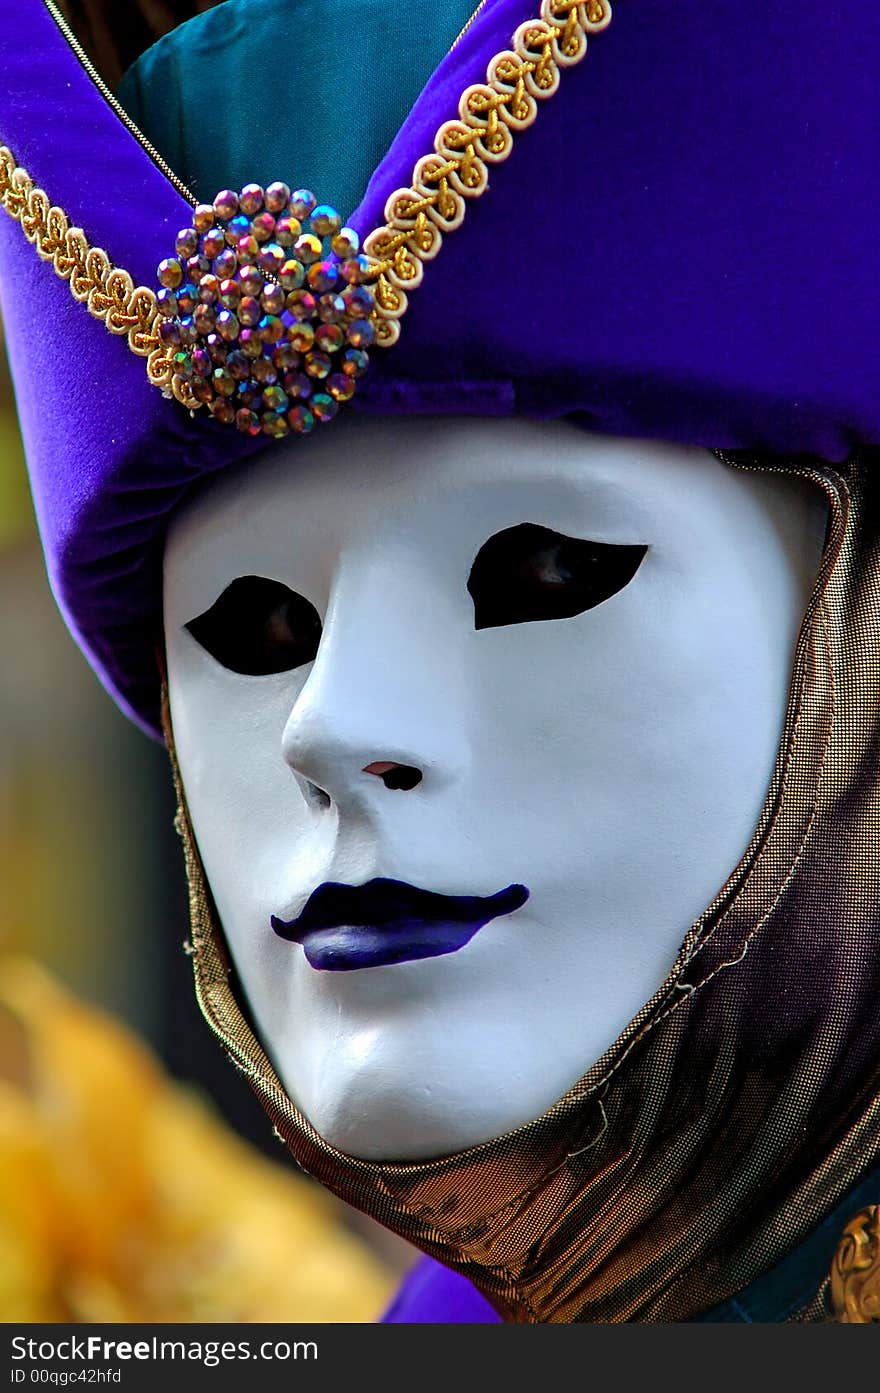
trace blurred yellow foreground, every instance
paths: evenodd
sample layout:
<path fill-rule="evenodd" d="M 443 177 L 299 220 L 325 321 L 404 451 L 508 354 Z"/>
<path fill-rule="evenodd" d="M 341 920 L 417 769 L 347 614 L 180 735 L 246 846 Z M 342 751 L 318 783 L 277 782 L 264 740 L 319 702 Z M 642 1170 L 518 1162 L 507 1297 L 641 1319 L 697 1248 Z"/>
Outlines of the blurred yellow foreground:
<path fill-rule="evenodd" d="M 231 1134 L 202 1103 L 168 1079 L 147 1049 L 119 1025 L 76 1002 L 32 962 L 17 959 L 0 963 L 0 1319 L 8 1322 L 367 1321 L 376 1319 L 390 1293 L 392 1278 L 366 1248 L 343 1227 L 331 1198 L 287 1168 L 265 1160 Z"/>

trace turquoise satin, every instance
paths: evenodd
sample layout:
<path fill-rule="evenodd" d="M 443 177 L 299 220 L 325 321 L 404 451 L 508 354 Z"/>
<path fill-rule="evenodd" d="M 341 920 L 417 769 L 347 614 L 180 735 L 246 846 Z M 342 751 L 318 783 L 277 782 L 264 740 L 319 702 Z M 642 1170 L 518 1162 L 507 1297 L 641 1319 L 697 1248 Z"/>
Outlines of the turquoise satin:
<path fill-rule="evenodd" d="M 308 187 L 347 216 L 358 204 L 374 169 L 383 157 L 423 87 L 475 9 L 477 0 L 412 0 L 393 5 L 373 0 L 242 0 L 227 0 L 166 34 L 128 70 L 117 93 L 121 104 L 169 165 L 198 198 L 210 201 L 220 188 L 284 180 L 294 187 Z"/>

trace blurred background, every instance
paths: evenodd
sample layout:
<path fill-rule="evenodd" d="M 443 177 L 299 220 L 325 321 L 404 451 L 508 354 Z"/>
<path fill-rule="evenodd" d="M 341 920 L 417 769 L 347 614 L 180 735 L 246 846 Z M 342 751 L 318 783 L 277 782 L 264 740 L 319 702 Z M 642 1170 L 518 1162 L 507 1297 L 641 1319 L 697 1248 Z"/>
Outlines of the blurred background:
<path fill-rule="evenodd" d="M 403 1245 L 336 1202 L 295 1171 L 246 1085 L 224 1057 L 197 1013 L 184 943 L 188 933 L 186 895 L 166 753 L 125 722 L 69 638 L 49 593 L 29 496 L 10 377 L 0 346 L 0 1175 L 0 1320 L 375 1320 L 412 1253 Z"/>

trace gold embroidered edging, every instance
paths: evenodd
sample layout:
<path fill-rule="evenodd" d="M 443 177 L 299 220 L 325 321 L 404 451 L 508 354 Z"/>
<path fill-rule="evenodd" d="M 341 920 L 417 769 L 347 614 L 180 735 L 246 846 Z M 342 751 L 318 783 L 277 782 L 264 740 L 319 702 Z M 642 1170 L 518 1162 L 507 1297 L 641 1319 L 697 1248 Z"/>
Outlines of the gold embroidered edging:
<path fill-rule="evenodd" d="M 838 1323 L 880 1323 L 880 1206 L 873 1205 L 860 1210 L 846 1225 L 832 1263 L 830 1278 L 830 1294 L 834 1320 Z"/>
<path fill-rule="evenodd" d="M 459 119 L 445 122 L 434 137 L 434 152 L 417 161 L 410 186 L 392 192 L 385 206 L 386 226 L 371 233 L 364 243 L 364 252 L 374 263 L 372 278 L 377 305 L 373 315 L 378 345 L 389 347 L 399 338 L 399 321 L 408 306 L 408 293 L 422 282 L 424 263 L 438 255 L 444 235 L 456 230 L 465 218 L 466 200 L 480 197 L 488 187 L 489 165 L 507 159 L 512 150 L 514 134 L 529 127 L 537 117 L 537 102 L 554 95 L 559 85 L 561 69 L 578 63 L 587 53 L 587 34 L 603 31 L 611 22 L 610 0 L 542 0 L 539 18 L 523 22 L 514 33 L 511 49 L 496 55 L 488 66 L 486 83 L 469 86 L 459 100 Z"/>
<path fill-rule="evenodd" d="M 131 351 L 147 360 L 147 370 L 150 381 L 166 391 L 170 389 L 171 363 L 155 332 L 158 315 L 156 296 L 149 288 L 135 285 L 129 272 L 113 265 L 102 248 L 91 247 L 82 228 L 72 226 L 66 212 L 52 204 L 48 196 L 17 163 L 8 147 L 0 145 L 0 202 L 8 214 L 17 222 L 42 259 L 51 262 L 57 275 L 68 282 L 71 294 L 113 333 L 126 336 Z"/>

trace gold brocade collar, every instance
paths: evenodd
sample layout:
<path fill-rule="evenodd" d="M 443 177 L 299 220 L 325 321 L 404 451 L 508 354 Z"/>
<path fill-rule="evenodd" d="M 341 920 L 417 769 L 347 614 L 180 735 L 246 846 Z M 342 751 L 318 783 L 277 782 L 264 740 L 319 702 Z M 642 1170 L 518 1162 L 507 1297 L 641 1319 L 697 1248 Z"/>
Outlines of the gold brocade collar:
<path fill-rule="evenodd" d="M 724 1301 L 794 1249 L 880 1158 L 880 1019 L 876 1010 L 880 853 L 876 752 L 880 720 L 880 560 L 878 484 L 856 460 L 840 470 L 802 463 L 789 466 L 721 454 L 732 467 L 794 470 L 823 490 L 832 510 L 823 564 L 801 632 L 780 754 L 760 822 L 741 864 L 686 937 L 670 976 L 602 1058 L 542 1117 L 496 1140 L 446 1158 L 411 1164 L 377 1164 L 346 1156 L 326 1144 L 289 1100 L 240 1008 L 178 781 L 179 818 L 189 878 L 196 991 L 203 1014 L 251 1085 L 299 1164 L 333 1192 L 471 1280 L 509 1321 L 683 1321 Z"/>

